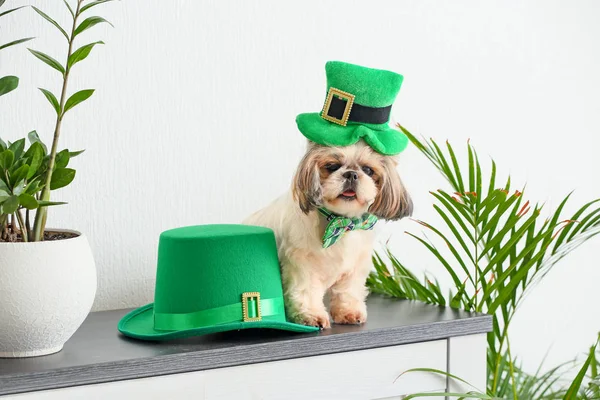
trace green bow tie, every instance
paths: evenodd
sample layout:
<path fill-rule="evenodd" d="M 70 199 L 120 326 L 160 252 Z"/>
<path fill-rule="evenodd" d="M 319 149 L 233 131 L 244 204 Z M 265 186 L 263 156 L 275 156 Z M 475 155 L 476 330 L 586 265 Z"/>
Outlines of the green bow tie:
<path fill-rule="evenodd" d="M 350 218 L 336 215 L 323 208 L 319 208 L 318 211 L 327 218 L 328 224 L 326 228 L 322 239 L 323 243 L 323 248 L 327 248 L 334 244 L 348 232 L 359 229 L 364 230 L 371 230 L 377 222 L 378 218 L 371 214 L 365 214 L 359 218 Z"/>

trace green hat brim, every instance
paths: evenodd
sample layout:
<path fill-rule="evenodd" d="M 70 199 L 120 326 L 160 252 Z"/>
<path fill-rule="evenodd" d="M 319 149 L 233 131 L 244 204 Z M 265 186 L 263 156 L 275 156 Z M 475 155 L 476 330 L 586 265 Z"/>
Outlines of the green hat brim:
<path fill-rule="evenodd" d="M 289 322 L 284 322 L 269 320 L 267 316 L 262 321 L 248 322 L 237 322 L 221 324 L 185 330 L 173 331 L 162 331 L 154 329 L 154 325 L 153 302 L 130 312 L 121 319 L 118 325 L 118 330 L 126 336 L 138 339 L 153 341 L 157 341 L 177 339 L 199 336 L 207 334 L 254 328 L 262 328 L 282 330 L 296 332 L 314 332 L 320 329 L 316 327 L 302 325 Z"/>
<path fill-rule="evenodd" d="M 407 146 L 409 141 L 406 135 L 395 129 L 390 128 L 388 124 L 361 124 L 350 122 L 345 126 L 340 125 L 324 120 L 319 113 L 304 113 L 298 115 L 296 119 L 298 128 L 303 135 L 308 139 L 319 144 L 327 146 L 348 146 L 354 144 L 362 139 L 373 149 L 379 153 L 386 155 L 396 155 L 403 151 Z"/>

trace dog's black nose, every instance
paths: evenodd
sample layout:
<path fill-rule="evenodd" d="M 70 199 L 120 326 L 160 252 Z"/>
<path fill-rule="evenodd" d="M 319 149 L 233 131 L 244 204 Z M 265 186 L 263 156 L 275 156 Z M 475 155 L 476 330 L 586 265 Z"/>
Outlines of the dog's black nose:
<path fill-rule="evenodd" d="M 357 172 L 353 171 L 348 171 L 343 174 L 343 177 L 351 181 L 356 181 L 358 180 L 358 176 Z"/>

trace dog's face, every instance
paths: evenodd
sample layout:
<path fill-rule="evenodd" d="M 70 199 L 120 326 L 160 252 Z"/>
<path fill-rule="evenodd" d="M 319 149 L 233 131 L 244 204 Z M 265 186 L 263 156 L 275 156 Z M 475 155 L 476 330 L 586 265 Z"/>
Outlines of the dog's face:
<path fill-rule="evenodd" d="M 353 145 L 345 147 L 330 147 L 309 143 L 308 149 L 299 166 L 293 182 L 293 194 L 303 212 L 307 213 L 317 207 L 323 207 L 339 215 L 350 217 L 357 217 L 367 212 L 372 213 L 383 219 L 394 220 L 410 215 L 412 211 L 412 202 L 402 183 L 397 171 L 395 158 L 374 152 L 363 140 Z"/>

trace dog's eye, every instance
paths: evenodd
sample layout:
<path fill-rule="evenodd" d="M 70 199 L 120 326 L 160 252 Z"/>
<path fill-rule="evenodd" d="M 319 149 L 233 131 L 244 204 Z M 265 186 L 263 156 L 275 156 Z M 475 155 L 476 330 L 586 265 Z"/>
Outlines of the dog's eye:
<path fill-rule="evenodd" d="M 338 170 L 341 166 L 340 164 L 329 163 L 325 165 L 325 169 L 329 171 L 330 172 L 334 172 Z"/>
<path fill-rule="evenodd" d="M 371 168 L 367 166 L 363 166 L 362 169 L 365 174 L 369 176 L 373 176 L 374 172 Z"/>

